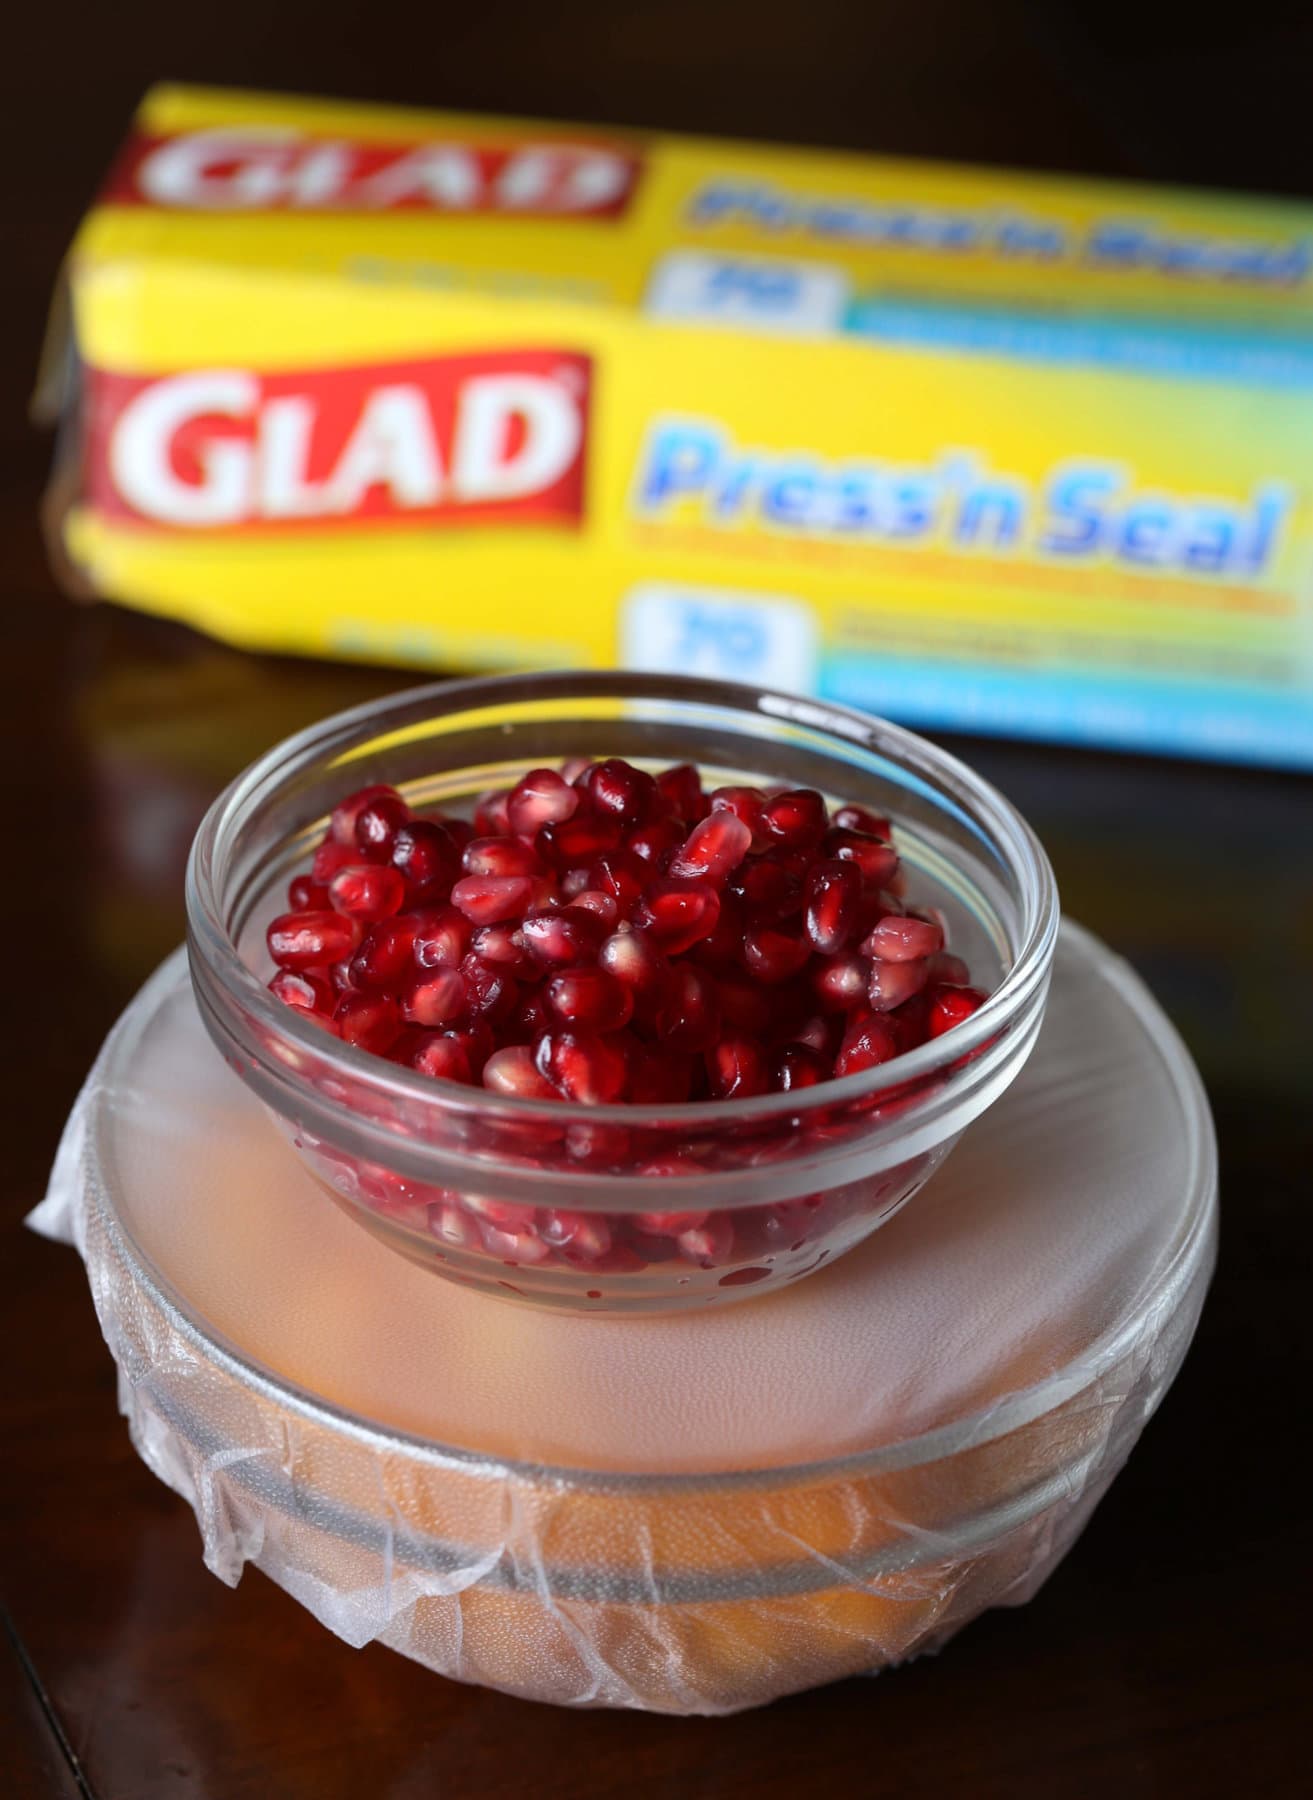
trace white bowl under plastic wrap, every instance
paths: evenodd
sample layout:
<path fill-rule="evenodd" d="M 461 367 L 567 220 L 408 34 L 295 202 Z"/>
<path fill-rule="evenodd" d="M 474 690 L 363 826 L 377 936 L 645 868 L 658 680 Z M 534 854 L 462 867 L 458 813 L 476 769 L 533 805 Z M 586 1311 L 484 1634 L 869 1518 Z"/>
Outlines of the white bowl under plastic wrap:
<path fill-rule="evenodd" d="M 933 1648 L 986 1607 L 1027 1600 L 1067 1550 L 1176 1374 L 1197 1320 L 1215 1254 L 1215 1154 L 1207 1106 L 1187 1053 L 1137 978 L 1084 932 L 1065 926 L 1046 1021 L 1030 1064 L 909 1210 L 827 1273 L 748 1304 L 681 1317 L 581 1319 L 514 1307 L 430 1278 L 334 1212 L 203 1034 L 180 955 L 158 972 L 113 1033 L 74 1113 L 37 1227 L 82 1249 L 135 1443 L 150 1467 L 194 1506 L 209 1567 L 232 1583 L 251 1560 L 352 1645 L 380 1639 L 443 1674 L 551 1702 L 726 1712 Z"/>

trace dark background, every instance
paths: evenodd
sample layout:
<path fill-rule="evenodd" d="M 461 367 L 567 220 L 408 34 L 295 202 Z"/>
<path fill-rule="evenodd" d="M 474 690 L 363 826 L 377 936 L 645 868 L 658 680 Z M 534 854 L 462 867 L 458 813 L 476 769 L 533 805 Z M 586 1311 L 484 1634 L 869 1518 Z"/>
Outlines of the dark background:
<path fill-rule="evenodd" d="M 24 420 L 47 297 L 63 250 L 145 84 L 158 76 L 653 126 L 1313 196 L 1313 18 L 1307 5 L 1163 14 L 1121 4 L 1067 10 L 1042 0 L 732 6 L 588 0 L 539 7 L 318 2 L 62 7 L 34 2 L 5 24 L 1 64 L 0 564 L 4 843 L 0 969 L 6 1283 L 0 1577 L 12 1647 L 0 1647 L 0 1795 L 410 1800 L 422 1796 L 785 1795 L 1283 1796 L 1307 1791 L 1308 1557 L 1295 1436 L 1307 1427 L 1313 992 L 1313 783 L 1292 776 L 988 743 L 958 745 L 1027 811 L 1051 849 L 1068 909 L 1140 966 L 1191 1043 L 1216 1105 L 1227 1212 L 1221 1269 L 1185 1373 L 1077 1549 L 1030 1608 L 985 1617 L 940 1657 L 723 1722 L 564 1713 L 449 1684 L 383 1650 L 349 1651 L 254 1571 L 233 1594 L 202 1570 L 192 1516 L 136 1462 L 115 1409 L 113 1377 L 76 1258 L 16 1228 L 41 1191 L 62 1118 L 111 1019 L 182 931 L 180 865 L 199 810 L 248 758 L 302 722 L 411 677 L 246 656 L 105 607 L 77 608 L 53 589 L 36 523 L 49 446 Z"/>

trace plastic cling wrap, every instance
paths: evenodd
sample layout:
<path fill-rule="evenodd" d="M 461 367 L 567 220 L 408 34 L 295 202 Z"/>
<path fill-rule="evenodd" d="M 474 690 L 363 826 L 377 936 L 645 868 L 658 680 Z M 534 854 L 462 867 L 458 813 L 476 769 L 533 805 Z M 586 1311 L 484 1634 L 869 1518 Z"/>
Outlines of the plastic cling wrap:
<path fill-rule="evenodd" d="M 1065 927 L 1041 1043 L 1015 1087 L 970 1131 L 920 1201 L 838 1265 L 778 1295 L 692 1317 L 580 1320 L 503 1305 L 439 1281 L 361 1233 L 308 1177 L 202 1033 L 180 956 L 165 964 L 115 1029 L 74 1111 L 36 1227 L 79 1245 L 118 1374 L 122 1407 L 143 1460 L 195 1509 L 209 1568 L 232 1584 L 252 1561 L 351 1645 L 380 1640 L 446 1675 L 557 1703 L 725 1713 L 934 1648 L 985 1607 L 1029 1599 L 1071 1544 L 1175 1375 L 1198 1317 L 1215 1252 L 1215 1163 L 1208 1111 L 1188 1057 L 1137 979 L 1084 933 Z"/>

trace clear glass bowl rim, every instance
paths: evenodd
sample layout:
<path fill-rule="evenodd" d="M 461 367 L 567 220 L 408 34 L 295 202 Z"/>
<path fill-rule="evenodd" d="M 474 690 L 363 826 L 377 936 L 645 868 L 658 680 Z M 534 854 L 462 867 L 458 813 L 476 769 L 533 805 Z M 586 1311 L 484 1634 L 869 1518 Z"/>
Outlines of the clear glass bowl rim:
<path fill-rule="evenodd" d="M 1047 978 L 1059 927 L 1059 899 L 1051 865 L 1033 830 L 1009 800 L 959 759 L 902 726 L 837 704 L 730 681 L 623 671 L 587 670 L 522 673 L 424 684 L 338 713 L 275 745 L 234 780 L 213 802 L 195 835 L 185 875 L 189 949 L 265 1033 L 312 1054 L 321 1068 L 412 1106 L 491 1119 L 540 1123 L 557 1129 L 587 1122 L 669 1128 L 684 1116 L 699 1128 L 764 1126 L 861 1101 L 869 1095 L 935 1074 L 1005 1030 Z M 243 959 L 224 922 L 215 862 L 219 838 L 234 815 L 301 772 L 372 737 L 418 724 L 424 719 L 541 699 L 673 701 L 759 714 L 857 744 L 951 795 L 984 828 L 1019 883 L 1024 923 L 1022 942 L 1004 979 L 975 1014 L 946 1034 L 876 1067 L 802 1090 L 749 1098 L 670 1105 L 619 1103 L 582 1108 L 572 1101 L 534 1101 L 422 1075 L 331 1036 L 274 997 Z"/>

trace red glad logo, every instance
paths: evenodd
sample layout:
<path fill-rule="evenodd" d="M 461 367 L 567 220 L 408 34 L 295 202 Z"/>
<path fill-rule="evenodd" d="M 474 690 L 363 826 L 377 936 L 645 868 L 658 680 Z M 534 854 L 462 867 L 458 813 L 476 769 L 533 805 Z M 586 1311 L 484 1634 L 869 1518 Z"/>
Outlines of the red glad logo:
<path fill-rule="evenodd" d="M 629 149 L 606 143 L 524 142 L 505 144 L 438 139 L 382 144 L 309 136 L 291 127 L 228 127 L 164 137 L 137 136 L 129 140 L 102 196 L 112 204 L 147 204 L 174 209 L 217 212 L 295 211 L 317 213 L 418 211 L 532 217 L 613 218 L 624 211 L 637 180 L 639 160 Z"/>
<path fill-rule="evenodd" d="M 575 524 L 582 516 L 591 363 L 583 355 L 545 351 L 489 352 L 393 364 L 263 375 L 239 369 L 211 369 L 148 380 L 91 370 L 86 405 L 86 490 L 89 503 L 108 516 L 185 530 L 246 530 L 412 520 L 434 525 L 510 521 Z"/>

